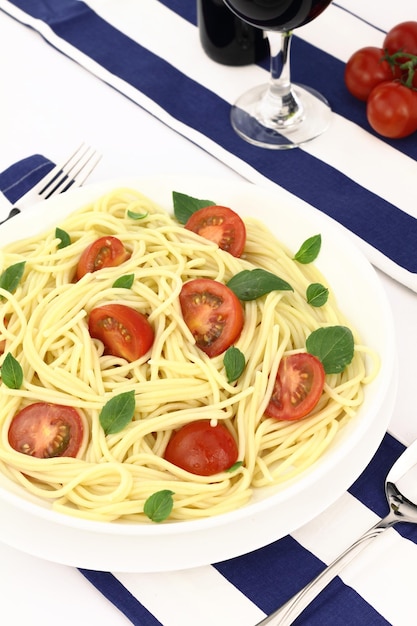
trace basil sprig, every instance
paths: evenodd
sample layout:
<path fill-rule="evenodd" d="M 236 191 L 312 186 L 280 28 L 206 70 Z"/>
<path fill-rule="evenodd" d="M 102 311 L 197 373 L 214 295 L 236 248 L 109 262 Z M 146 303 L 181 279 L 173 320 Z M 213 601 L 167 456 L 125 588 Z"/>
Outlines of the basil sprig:
<path fill-rule="evenodd" d="M 136 221 L 144 219 L 148 216 L 148 211 L 141 213 L 136 212 L 129 210 L 127 212 L 128 217 Z"/>
<path fill-rule="evenodd" d="M 235 346 L 231 346 L 226 351 L 223 359 L 223 363 L 225 367 L 227 380 L 229 384 L 235 381 L 240 377 L 244 370 L 246 363 L 245 357 L 243 353 L 237 348 Z"/>
<path fill-rule="evenodd" d="M 14 264 L 5 269 L 0 276 L 0 287 L 9 292 L 12 293 L 15 291 L 23 275 L 26 262 L 22 261 Z"/>
<path fill-rule="evenodd" d="M 307 287 L 306 294 L 307 302 L 312 306 L 317 307 L 321 307 L 327 302 L 329 294 L 329 289 L 325 287 L 319 283 L 312 283 Z"/>
<path fill-rule="evenodd" d="M 3 382 L 8 388 L 13 389 L 20 389 L 23 382 L 23 371 L 21 366 L 19 362 L 15 359 L 11 353 L 8 353 L 5 358 L 2 365 L 1 370 L 1 378 Z"/>
<path fill-rule="evenodd" d="M 337 373 L 341 373 L 352 360 L 354 353 L 354 340 L 353 335 L 350 329 L 344 326 L 332 326 L 320 328 L 314 331 L 307 337 L 306 344 L 307 352 L 317 357 L 322 363 L 326 374 Z"/>
<path fill-rule="evenodd" d="M 244 270 L 235 275 L 228 281 L 227 285 L 235 294 L 240 300 L 247 301 L 254 300 L 272 291 L 279 290 L 279 291 L 286 290 L 294 291 L 289 283 L 268 271 L 258 268 L 251 270 Z"/>
<path fill-rule="evenodd" d="M 115 281 L 112 286 L 112 287 L 117 288 L 122 288 L 129 289 L 132 287 L 134 280 L 134 274 L 130 274 L 122 276 L 121 276 L 115 280 Z"/>
<path fill-rule="evenodd" d="M 110 399 L 103 407 L 100 413 L 99 418 L 100 423 L 106 435 L 120 432 L 126 425 L 132 421 L 135 409 L 135 394 L 133 390 L 116 395 Z"/>
<path fill-rule="evenodd" d="M 294 260 L 298 261 L 300 263 L 304 264 L 308 264 L 314 261 L 317 257 L 320 251 L 321 247 L 321 235 L 319 234 L 306 239 L 303 243 L 299 249 L 294 256 Z"/>
<path fill-rule="evenodd" d="M 69 246 L 71 243 L 71 239 L 69 234 L 64 230 L 58 227 L 55 230 L 55 238 L 60 239 L 60 243 L 58 245 L 58 249 L 62 249 Z"/>
<path fill-rule="evenodd" d="M 172 193 L 174 212 L 175 217 L 181 224 L 185 224 L 194 212 L 202 208 L 209 206 L 214 206 L 217 204 L 210 200 L 198 199 L 188 195 L 174 191 Z"/>
<path fill-rule="evenodd" d="M 173 507 L 173 497 L 174 493 L 170 490 L 161 490 L 156 492 L 147 498 L 144 505 L 144 513 L 153 521 L 159 523 L 167 519 L 171 512 Z"/>

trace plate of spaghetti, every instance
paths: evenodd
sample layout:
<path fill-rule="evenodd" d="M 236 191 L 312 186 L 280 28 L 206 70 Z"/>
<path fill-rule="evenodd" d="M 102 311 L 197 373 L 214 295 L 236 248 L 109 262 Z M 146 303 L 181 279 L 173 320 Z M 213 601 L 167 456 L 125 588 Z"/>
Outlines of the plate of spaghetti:
<path fill-rule="evenodd" d="M 229 559 L 273 542 L 311 520 L 341 496 L 368 464 L 383 437 L 391 415 L 396 391 L 394 330 L 389 304 L 375 271 L 340 225 L 279 188 L 265 189 L 248 183 L 177 175 L 89 185 L 39 204 L 1 226 L 0 273 L 0 526 L 2 541 L 33 555 L 69 565 L 91 569 L 138 572 L 182 569 Z"/>

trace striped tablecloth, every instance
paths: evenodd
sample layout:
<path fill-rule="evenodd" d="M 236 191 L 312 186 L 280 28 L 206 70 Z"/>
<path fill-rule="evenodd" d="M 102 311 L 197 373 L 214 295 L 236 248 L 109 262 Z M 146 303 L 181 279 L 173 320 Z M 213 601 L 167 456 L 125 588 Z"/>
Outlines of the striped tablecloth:
<path fill-rule="evenodd" d="M 234 68 L 217 65 L 205 56 L 199 44 L 194 0 L 14 0 L 0 0 L 0 8 L 40 33 L 46 41 L 78 63 L 177 131 L 255 183 L 281 186 L 340 223 L 361 246 L 373 264 L 412 289 L 417 290 L 416 220 L 415 183 L 417 172 L 417 136 L 398 141 L 386 141 L 375 135 L 367 124 L 363 105 L 348 95 L 343 82 L 344 63 L 354 50 L 365 45 L 381 45 L 384 33 L 394 24 L 417 16 L 413 0 L 381 9 L 378 1 L 347 0 L 333 3 L 315 22 L 297 31 L 293 48 L 293 79 L 308 84 L 325 93 L 335 113 L 328 133 L 302 148 L 283 152 L 258 149 L 240 140 L 229 126 L 230 103 L 248 87 L 266 79 L 267 69 L 261 66 Z M 140 574 L 80 571 L 134 623 L 143 626 L 208 626 L 214 623 L 224 626 L 251 626 L 287 599 L 388 510 L 383 489 L 384 477 L 404 446 L 388 433 L 372 462 L 347 493 L 311 523 L 270 546 L 226 562 L 180 572 Z M 344 571 L 295 623 L 339 626 L 365 624 L 415 625 L 415 567 L 417 563 L 417 528 L 404 524 L 388 531 Z M 12 202 L 16 192 L 15 181 L 39 166 L 48 167 L 48 160 L 38 155 L 18 164 L 0 176 L 0 189 Z"/>

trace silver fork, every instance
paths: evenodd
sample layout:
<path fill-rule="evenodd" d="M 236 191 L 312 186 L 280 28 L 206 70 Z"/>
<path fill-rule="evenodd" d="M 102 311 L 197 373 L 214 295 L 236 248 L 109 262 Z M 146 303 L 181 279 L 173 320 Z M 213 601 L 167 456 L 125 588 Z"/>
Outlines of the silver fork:
<path fill-rule="evenodd" d="M 91 147 L 81 144 L 73 154 L 62 163 L 56 166 L 44 177 L 24 195 L 15 202 L 7 217 L 0 223 L 1 224 L 17 214 L 22 210 L 36 203 L 68 190 L 71 187 L 78 187 L 82 186 L 100 161 L 101 155 Z"/>

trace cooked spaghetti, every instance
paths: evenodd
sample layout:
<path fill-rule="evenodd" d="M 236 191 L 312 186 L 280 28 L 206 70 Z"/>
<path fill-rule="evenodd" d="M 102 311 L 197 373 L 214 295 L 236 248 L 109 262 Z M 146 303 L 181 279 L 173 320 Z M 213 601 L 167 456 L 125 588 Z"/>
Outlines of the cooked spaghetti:
<path fill-rule="evenodd" d="M 282 355 L 305 351 L 306 337 L 317 328 L 338 324 L 349 326 L 332 295 L 322 307 L 312 307 L 306 302 L 305 291 L 309 283 L 325 281 L 313 264 L 303 265 L 256 219 L 245 219 L 247 238 L 243 258 L 236 258 L 181 226 L 174 218 L 134 189 L 117 189 L 69 216 L 58 226 L 71 236 L 71 245 L 59 248 L 60 240 L 53 231 L 10 244 L 0 252 L 0 273 L 17 262 L 25 261 L 24 275 L 13 293 L 0 288 L 0 343 L 4 342 L 0 365 L 10 352 L 23 370 L 23 383 L 17 390 L 0 383 L 0 471 L 36 496 L 50 500 L 55 510 L 94 520 L 150 522 L 143 510 L 146 499 L 160 490 L 172 490 L 174 504 L 169 520 L 187 520 L 216 515 L 238 508 L 250 500 L 253 489 L 288 481 L 312 465 L 326 451 L 336 434 L 357 411 L 363 400 L 363 388 L 376 374 L 378 358 L 355 337 L 354 358 L 341 374 L 327 374 L 324 390 L 317 406 L 307 417 L 298 421 L 280 421 L 264 416 Z M 264 268 L 289 282 L 294 291 L 273 291 L 261 298 L 244 303 L 244 328 L 235 345 L 245 356 L 247 365 L 237 381 L 228 384 L 222 354 L 211 359 L 197 347 L 180 311 L 179 294 L 185 281 L 202 276 L 225 283 L 243 269 Z M 14 450 L 9 444 L 8 433 L 12 419 L 21 409 L 38 401 L 75 407 L 84 418 L 84 441 L 78 457 L 37 458 Z M 202 419 L 224 424 L 238 443 L 240 465 L 212 477 L 190 474 L 163 459 L 171 434 L 185 424 Z M 150 352 L 132 363 L 105 353 L 101 342 L 90 337 L 87 321 L 90 310 L 109 301 L 130 306 L 147 316 L 156 336 Z M 83 250 L 97 238 L 110 235 L 117 236 L 132 255 L 121 266 L 101 269 L 75 281 L 73 276 Z M 135 394 L 135 417 L 119 432 L 106 435 L 98 418 L 105 403 L 114 396 L 133 389 Z M 134 273 L 134 282 L 129 289 L 113 286 L 117 277 Z"/>

